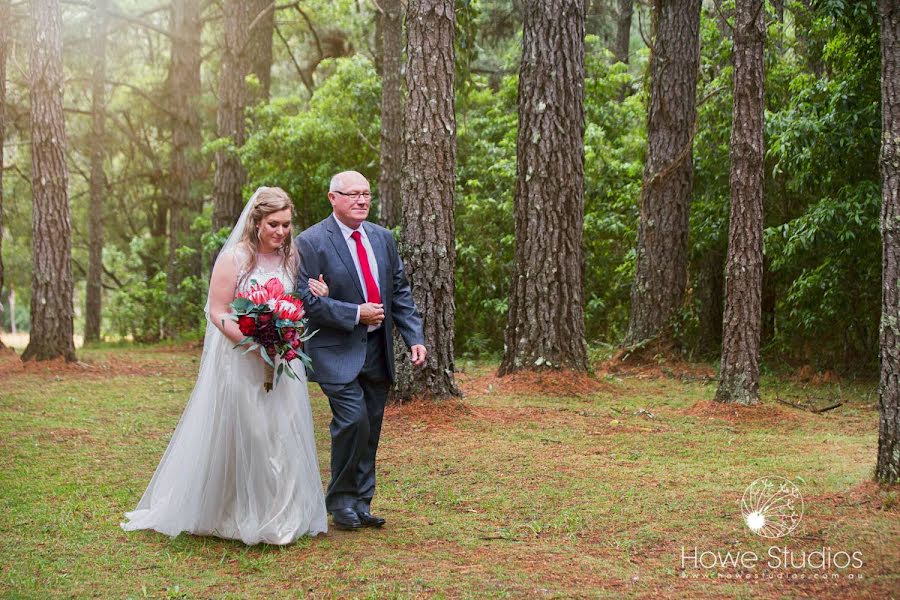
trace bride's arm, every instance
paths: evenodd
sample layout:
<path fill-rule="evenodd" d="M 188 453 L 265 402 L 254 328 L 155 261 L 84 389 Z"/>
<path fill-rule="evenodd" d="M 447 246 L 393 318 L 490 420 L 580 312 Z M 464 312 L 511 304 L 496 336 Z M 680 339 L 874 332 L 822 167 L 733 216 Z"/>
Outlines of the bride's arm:
<path fill-rule="evenodd" d="M 224 254 L 219 256 L 214 266 L 210 281 L 209 294 L 209 309 L 211 322 L 229 339 L 234 343 L 238 343 L 246 337 L 240 331 L 236 322 L 226 318 L 231 311 L 229 304 L 234 300 L 238 273 L 236 262 L 232 254 Z"/>

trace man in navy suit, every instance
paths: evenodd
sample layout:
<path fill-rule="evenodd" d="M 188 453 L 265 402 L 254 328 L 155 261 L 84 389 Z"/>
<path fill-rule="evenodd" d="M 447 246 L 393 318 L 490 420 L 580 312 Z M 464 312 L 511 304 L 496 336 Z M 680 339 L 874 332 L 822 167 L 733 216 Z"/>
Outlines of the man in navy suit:
<path fill-rule="evenodd" d="M 411 351 L 411 362 L 418 366 L 425 362 L 426 353 L 421 317 L 416 308 L 393 235 L 389 230 L 366 221 L 370 210 L 371 195 L 369 183 L 359 172 L 349 171 L 333 176 L 328 194 L 334 213 L 295 238 L 300 257 L 300 269 L 297 288 L 303 300 L 310 330 L 319 332 L 304 345 L 314 367 L 308 378 L 318 383 L 329 400 L 333 417 L 330 426 L 331 440 L 331 477 L 326 496 L 326 505 L 336 528 L 347 529 L 383 525 L 385 520 L 371 514 L 370 507 L 375 490 L 375 460 L 388 390 L 394 378 L 393 331 L 395 326 Z M 328 297 L 317 297 L 309 292 L 309 279 L 317 279 L 322 274 L 329 288 Z"/>

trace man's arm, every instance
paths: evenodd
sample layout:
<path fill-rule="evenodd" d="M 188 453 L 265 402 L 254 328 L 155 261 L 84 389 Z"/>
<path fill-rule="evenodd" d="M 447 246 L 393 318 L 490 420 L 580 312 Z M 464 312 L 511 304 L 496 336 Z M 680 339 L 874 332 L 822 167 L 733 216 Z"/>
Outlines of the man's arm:
<path fill-rule="evenodd" d="M 389 235 L 388 245 L 392 259 L 392 284 L 393 288 L 392 303 L 390 309 L 394 323 L 407 346 L 425 345 L 422 318 L 415 305 L 410 286 L 406 276 L 403 263 L 397 250 L 393 235 Z"/>
<path fill-rule="evenodd" d="M 309 289 L 308 279 L 318 279 L 322 271 L 318 261 L 318 257 L 308 240 L 299 235 L 295 240 L 300 256 L 300 263 L 296 291 L 300 294 L 307 315 L 323 325 L 348 332 L 352 332 L 356 326 L 359 308 L 357 304 L 339 301 L 329 297 L 320 297 L 313 295 Z"/>

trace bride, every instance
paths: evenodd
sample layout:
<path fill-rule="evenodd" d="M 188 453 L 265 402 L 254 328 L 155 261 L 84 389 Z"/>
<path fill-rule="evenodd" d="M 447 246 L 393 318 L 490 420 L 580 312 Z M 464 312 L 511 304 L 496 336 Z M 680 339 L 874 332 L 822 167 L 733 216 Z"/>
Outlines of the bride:
<path fill-rule="evenodd" d="M 236 323 L 226 318 L 231 301 L 255 279 L 261 283 L 277 276 L 288 292 L 294 288 L 298 257 L 291 238 L 292 202 L 281 188 L 260 187 L 250 199 L 216 261 L 210 283 L 206 313 L 208 322 L 198 377 L 188 403 L 159 464 L 135 511 L 126 514 L 125 530 L 151 529 L 174 537 L 183 532 L 240 540 L 247 544 L 290 544 L 303 535 L 314 535 L 327 531 L 327 519 L 316 451 L 305 369 L 298 360 L 292 366 L 300 379 L 283 376 L 271 392 L 264 391 L 265 364 L 259 353 L 232 348 L 244 338 Z M 325 282 L 310 280 L 311 292 L 322 297 L 328 293 Z"/>

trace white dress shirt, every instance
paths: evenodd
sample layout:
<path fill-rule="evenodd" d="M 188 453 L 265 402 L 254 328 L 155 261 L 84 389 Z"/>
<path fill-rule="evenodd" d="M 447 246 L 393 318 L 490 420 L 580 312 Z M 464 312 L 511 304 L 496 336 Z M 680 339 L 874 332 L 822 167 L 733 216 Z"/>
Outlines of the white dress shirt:
<path fill-rule="evenodd" d="M 354 231 L 359 231 L 361 236 L 361 241 L 366 251 L 370 270 L 375 281 L 376 286 L 381 293 L 378 272 L 378 266 L 375 258 L 375 254 L 365 230 L 361 225 L 356 229 L 352 229 L 340 221 L 333 212 L 332 216 L 338 225 L 347 245 L 357 273 L 361 288 L 366 296 L 366 286 L 360 265 L 356 242 L 351 236 Z M 381 325 L 368 325 L 368 331 L 372 331 L 379 328 Z M 359 323 L 360 311 L 358 306 L 357 313 L 356 322 Z M 371 301 L 367 297 L 366 301 Z"/>

